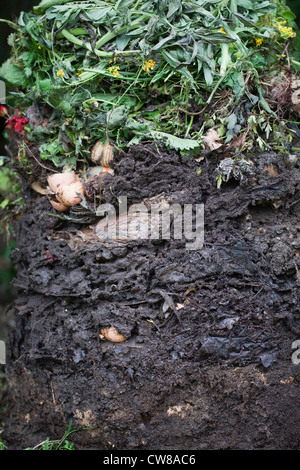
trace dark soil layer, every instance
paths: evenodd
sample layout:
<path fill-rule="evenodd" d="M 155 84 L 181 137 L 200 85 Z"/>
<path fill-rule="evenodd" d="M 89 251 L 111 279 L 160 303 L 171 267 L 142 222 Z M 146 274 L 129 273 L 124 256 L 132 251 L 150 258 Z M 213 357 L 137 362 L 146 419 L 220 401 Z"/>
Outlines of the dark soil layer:
<path fill-rule="evenodd" d="M 202 175 L 195 173 L 200 163 L 184 161 L 178 155 L 150 146 L 138 146 L 116 158 L 115 176 L 107 178 L 104 187 L 106 201 L 116 203 L 118 196 L 127 195 L 129 204 L 162 194 L 169 200 L 183 204 L 205 203 L 205 244 L 199 251 L 186 250 L 186 240 L 155 240 L 102 244 L 97 237 L 85 237 L 83 226 L 58 222 L 47 214 L 53 211 L 47 199 L 28 190 L 28 211 L 16 226 L 17 248 L 12 256 L 17 270 L 16 328 L 9 336 L 7 373 L 9 384 L 10 404 L 3 441 L 12 449 L 36 445 L 47 437 L 58 438 L 62 436 L 72 418 L 74 429 L 89 426 L 93 428 L 73 434 L 72 438 L 78 449 L 146 449 L 150 450 L 245 449 L 298 449 L 300 444 L 300 367 L 292 362 L 292 342 L 300 338 L 299 288 L 300 250 L 300 169 L 288 165 L 282 156 L 266 154 L 253 159 L 252 174 L 240 180 L 231 180 L 216 189 L 216 155 L 208 155 L 202 163 Z M 100 329 L 113 325 L 129 340 L 118 344 L 99 338 Z M 172 303 L 184 305 L 180 310 L 172 310 Z"/>

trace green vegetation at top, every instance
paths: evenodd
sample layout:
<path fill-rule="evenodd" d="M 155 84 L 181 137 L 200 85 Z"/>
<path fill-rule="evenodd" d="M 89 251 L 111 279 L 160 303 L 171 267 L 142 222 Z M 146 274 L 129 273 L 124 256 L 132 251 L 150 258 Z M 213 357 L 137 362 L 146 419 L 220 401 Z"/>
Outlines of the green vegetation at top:
<path fill-rule="evenodd" d="M 10 89 L 8 104 L 22 115 L 33 103 L 44 118 L 35 127 L 29 121 L 22 129 L 23 138 L 38 145 L 41 159 L 50 160 L 58 167 L 67 165 L 76 168 L 78 161 L 86 161 L 92 145 L 98 140 L 109 140 L 121 149 L 144 140 L 162 140 L 168 147 L 190 152 L 201 147 L 204 131 L 214 126 L 223 142 L 229 142 L 238 130 L 248 129 L 247 138 L 257 140 L 257 127 L 264 133 L 258 142 L 262 149 L 272 132 L 283 132 L 283 116 L 277 114 L 265 97 L 263 78 L 266 72 L 272 76 L 285 66 L 299 68 L 297 53 L 299 41 L 294 14 L 282 0 L 168 0 L 153 1 L 131 0 L 99 1 L 44 0 L 30 12 L 22 12 L 8 40 L 12 55 L 0 68 L 0 77 L 6 81 Z M 251 122 L 242 121 L 236 109 L 245 95 L 251 105 Z M 20 162 L 26 162 L 26 148 L 23 144 Z M 43 107 L 49 110 L 43 114 Z"/>

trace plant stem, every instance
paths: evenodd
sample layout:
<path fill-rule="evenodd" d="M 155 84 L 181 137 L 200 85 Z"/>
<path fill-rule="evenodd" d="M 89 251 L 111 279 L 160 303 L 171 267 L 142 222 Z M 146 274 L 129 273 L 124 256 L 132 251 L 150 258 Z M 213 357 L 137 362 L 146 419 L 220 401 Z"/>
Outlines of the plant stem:
<path fill-rule="evenodd" d="M 79 39 L 67 30 L 65 29 L 63 29 L 60 34 L 65 38 L 74 44 L 79 46 L 83 46 L 87 48 L 88 48 L 89 45 L 87 44 L 84 45 L 83 41 Z M 91 46 L 90 47 L 91 49 Z"/>
<path fill-rule="evenodd" d="M 87 30 L 83 28 L 74 28 L 69 30 L 69 33 L 75 36 L 82 35 L 87 35 L 89 34 Z M 57 35 L 57 38 L 61 38 L 64 37 L 61 33 L 60 31 Z"/>
<path fill-rule="evenodd" d="M 216 84 L 211 93 L 206 103 L 206 105 L 210 103 L 213 97 L 219 86 L 224 79 L 226 75 L 222 76 L 221 77 Z"/>
<path fill-rule="evenodd" d="M 192 115 L 188 126 L 186 130 L 185 137 L 186 138 L 189 134 L 194 118 L 194 116 Z"/>
<path fill-rule="evenodd" d="M 41 14 L 45 12 L 45 11 L 53 6 L 61 5 L 72 2 L 74 0 L 42 0 L 40 4 L 36 6 L 33 7 L 33 10 L 35 14 Z"/>
<path fill-rule="evenodd" d="M 134 81 L 131 83 L 123 94 L 119 99 L 117 103 L 118 104 L 120 103 L 122 99 L 128 92 L 131 87 L 136 84 L 142 71 L 142 67 L 141 67 Z"/>
<path fill-rule="evenodd" d="M 17 25 L 17 24 L 14 23 L 14 22 L 4 19 L 0 19 L 0 22 L 6 23 L 7 24 L 12 27 L 12 28 L 17 30 L 19 29 Z"/>
<path fill-rule="evenodd" d="M 108 58 L 121 55 L 123 57 L 131 56 L 132 55 L 138 54 L 142 51 L 137 50 L 129 51 L 113 51 L 109 52 L 105 51 L 98 51 L 97 49 L 93 49 L 91 45 L 83 42 L 71 33 L 66 29 L 61 30 L 61 35 L 66 39 L 74 44 L 78 46 L 84 47 L 90 51 L 90 52 L 94 52 L 98 57 L 104 57 Z"/>
<path fill-rule="evenodd" d="M 65 29 L 61 30 L 61 35 L 68 40 L 74 44 L 79 46 L 84 47 L 90 51 L 90 52 L 94 53 L 99 57 L 105 58 L 109 58 L 120 55 L 124 57 L 133 55 L 138 54 L 142 51 L 138 50 L 124 51 L 100 51 L 96 49 L 93 49 L 90 44 L 84 42 Z"/>
<path fill-rule="evenodd" d="M 96 50 L 99 49 L 108 42 L 115 38 L 115 37 L 133 29 L 134 29 L 139 26 L 139 24 L 152 16 L 152 15 L 148 14 L 144 14 L 138 19 L 132 22 L 129 28 L 127 27 L 129 26 L 124 26 L 119 29 L 117 33 L 113 32 L 115 31 L 110 31 L 105 34 L 96 44 Z"/>

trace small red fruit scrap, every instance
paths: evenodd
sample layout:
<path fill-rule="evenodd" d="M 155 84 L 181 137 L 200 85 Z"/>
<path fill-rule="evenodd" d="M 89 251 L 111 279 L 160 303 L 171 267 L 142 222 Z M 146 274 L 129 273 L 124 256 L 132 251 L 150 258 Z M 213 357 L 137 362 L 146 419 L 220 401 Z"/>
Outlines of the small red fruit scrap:
<path fill-rule="evenodd" d="M 52 256 L 52 255 L 49 249 L 47 249 L 45 254 L 44 257 L 48 263 L 49 262 L 57 261 L 59 259 L 55 256 Z"/>
<path fill-rule="evenodd" d="M 8 129 L 12 129 L 17 133 L 22 135 L 26 135 L 25 134 L 24 128 L 28 121 L 28 119 L 19 115 L 14 115 L 16 116 L 10 117 L 8 118 L 6 122 L 6 126 Z"/>
<path fill-rule="evenodd" d="M 6 117 L 8 114 L 7 108 L 5 106 L 1 105 L 0 106 L 0 117 Z"/>
<path fill-rule="evenodd" d="M 25 117 L 21 116 L 18 114 L 12 117 L 8 116 L 8 111 L 6 107 L 2 105 L 0 105 L 0 117 L 2 117 L 6 118 L 6 126 L 8 129 L 12 129 L 17 133 L 25 134 L 24 133 L 24 128 L 27 123 L 28 123 L 28 119 Z"/>

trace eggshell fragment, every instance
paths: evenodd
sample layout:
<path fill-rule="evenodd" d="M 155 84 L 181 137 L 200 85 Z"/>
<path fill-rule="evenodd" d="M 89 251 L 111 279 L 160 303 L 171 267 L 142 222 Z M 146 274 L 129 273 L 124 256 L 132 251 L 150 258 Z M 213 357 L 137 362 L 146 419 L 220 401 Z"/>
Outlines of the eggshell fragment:
<path fill-rule="evenodd" d="M 113 175 L 114 173 L 114 172 L 111 168 L 107 167 L 100 166 L 96 166 L 94 167 L 90 167 L 87 172 L 87 178 L 92 178 L 95 176 L 99 176 L 104 173 L 109 173 Z"/>
<path fill-rule="evenodd" d="M 57 192 L 57 189 L 62 185 L 69 185 L 76 181 L 76 175 L 74 171 L 69 172 L 61 173 L 56 173 L 49 176 L 47 179 L 50 188 L 53 192 Z"/>
<path fill-rule="evenodd" d="M 61 203 L 53 200 L 50 200 L 51 205 L 58 211 L 60 212 L 64 212 L 64 211 L 68 210 L 68 207 Z"/>
<path fill-rule="evenodd" d="M 73 205 L 78 204 L 83 200 L 80 196 L 80 194 L 84 195 L 84 189 L 83 185 L 80 181 L 76 181 L 68 185 L 63 184 L 58 187 L 56 194 L 56 196 L 59 202 L 60 202 L 66 206 L 70 207 Z"/>
<path fill-rule="evenodd" d="M 100 330 L 100 335 L 99 335 L 101 339 L 106 339 L 109 341 L 117 343 L 124 342 L 127 338 L 123 335 L 119 333 L 118 332 L 115 327 L 111 326 L 111 327 L 103 329 Z"/>
<path fill-rule="evenodd" d="M 47 189 L 42 187 L 39 181 L 34 181 L 31 185 L 31 187 L 32 189 L 40 194 L 45 195 L 48 193 Z"/>

